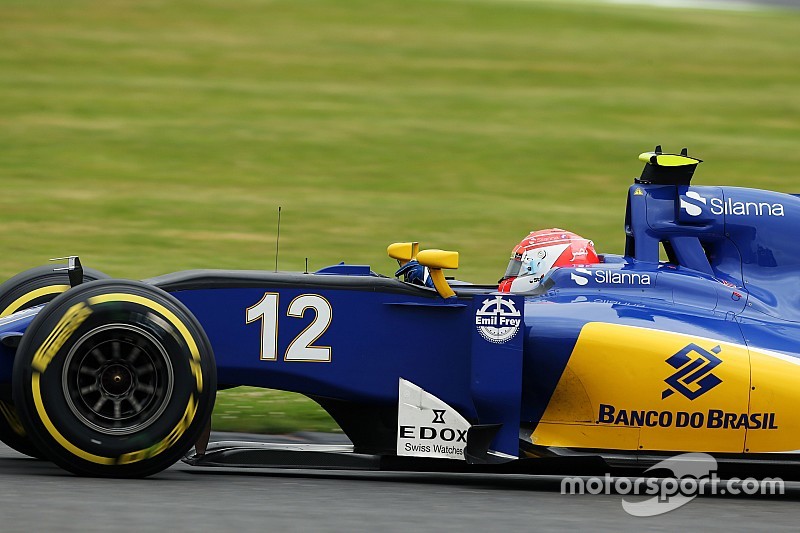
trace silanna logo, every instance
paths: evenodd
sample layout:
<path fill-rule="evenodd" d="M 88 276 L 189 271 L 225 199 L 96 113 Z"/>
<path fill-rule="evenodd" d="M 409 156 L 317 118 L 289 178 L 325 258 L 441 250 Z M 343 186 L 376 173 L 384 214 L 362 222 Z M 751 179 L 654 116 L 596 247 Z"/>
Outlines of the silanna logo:
<path fill-rule="evenodd" d="M 596 269 L 592 270 L 584 268 L 576 268 L 570 274 L 570 279 L 580 286 L 585 286 L 591 281 L 599 285 L 651 285 L 651 277 L 649 273 L 643 273 L 631 271 Z"/>
<path fill-rule="evenodd" d="M 707 206 L 712 215 L 752 216 L 765 216 L 784 217 L 784 205 L 780 203 L 745 201 L 738 201 L 731 198 L 724 199 L 715 197 L 707 198 L 694 191 L 688 191 L 680 199 L 680 206 L 690 217 L 699 217 Z"/>
<path fill-rule="evenodd" d="M 687 201 L 684 197 L 680 199 L 680 206 L 688 215 L 694 217 L 702 215 L 703 210 L 700 204 L 706 205 L 708 200 L 697 193 L 693 191 L 688 191 L 685 196 L 690 199 L 696 202 Z"/>
<path fill-rule="evenodd" d="M 711 372 L 722 362 L 717 356 L 722 349 L 719 345 L 708 351 L 692 342 L 678 352 L 668 358 L 666 362 L 676 369 L 675 373 L 666 378 L 665 381 L 669 387 L 662 392 L 662 400 L 677 392 L 689 399 L 693 400 L 720 384 L 723 381 Z"/>
<path fill-rule="evenodd" d="M 521 313 L 516 307 L 514 301 L 501 296 L 497 296 L 491 299 L 484 300 L 481 307 L 476 311 L 475 322 L 479 334 L 487 341 L 499 344 L 504 343 L 516 336 L 521 324 Z"/>

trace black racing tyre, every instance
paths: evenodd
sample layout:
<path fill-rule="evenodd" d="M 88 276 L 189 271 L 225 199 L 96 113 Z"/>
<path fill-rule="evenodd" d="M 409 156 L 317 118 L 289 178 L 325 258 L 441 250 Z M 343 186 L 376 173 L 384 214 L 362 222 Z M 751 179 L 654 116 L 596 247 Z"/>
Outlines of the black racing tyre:
<path fill-rule="evenodd" d="M 201 326 L 188 309 L 170 294 L 141 282 L 118 280 L 101 280 L 80 285 L 57 297 L 35 317 L 21 340 L 13 368 L 13 398 L 20 412 L 20 418 L 31 439 L 49 460 L 78 475 L 105 477 L 144 477 L 165 469 L 182 457 L 198 439 L 211 415 L 216 394 L 216 368 L 210 343 Z"/>
<path fill-rule="evenodd" d="M 21 453 L 33 458 L 42 459 L 42 455 L 30 440 L 19 418 L 16 408 L 13 403 L 0 400 L 0 440 L 9 447 Z"/>
<path fill-rule="evenodd" d="M 71 288 L 67 271 L 54 271 L 55 265 L 46 265 L 27 270 L 11 278 L 0 285 L 0 318 L 7 316 L 15 312 L 49 302 L 59 294 Z M 32 457 L 39 458 L 44 458 L 27 436 L 19 418 L 16 408 L 10 399 L 0 399 L 0 441 L 19 452 Z M 84 269 L 84 281 L 89 281 L 107 278 L 105 274 L 92 269 Z"/>

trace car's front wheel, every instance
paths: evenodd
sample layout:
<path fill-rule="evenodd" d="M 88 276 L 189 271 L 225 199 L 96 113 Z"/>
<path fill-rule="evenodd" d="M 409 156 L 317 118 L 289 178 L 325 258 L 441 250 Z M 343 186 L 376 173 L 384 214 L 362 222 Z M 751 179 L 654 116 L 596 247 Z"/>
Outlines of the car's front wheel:
<path fill-rule="evenodd" d="M 210 343 L 197 320 L 180 302 L 166 292 L 141 282 L 105 280 L 79 286 L 58 297 L 35 318 L 22 338 L 14 365 L 14 399 L 19 408 L 21 421 L 32 440 L 45 456 L 66 469 L 80 475 L 112 477 L 142 477 L 161 471 L 182 457 L 197 440 L 211 415 L 216 391 L 216 371 Z"/>

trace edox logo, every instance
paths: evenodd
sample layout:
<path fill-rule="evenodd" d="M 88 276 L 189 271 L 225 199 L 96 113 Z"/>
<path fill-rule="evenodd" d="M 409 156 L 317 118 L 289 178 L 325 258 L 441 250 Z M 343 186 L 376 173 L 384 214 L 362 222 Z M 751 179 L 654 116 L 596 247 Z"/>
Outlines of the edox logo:
<path fill-rule="evenodd" d="M 667 359 L 666 362 L 678 370 L 664 381 L 670 386 L 662 392 L 662 399 L 669 397 L 675 392 L 679 392 L 688 399 L 693 400 L 720 384 L 722 380 L 711 373 L 722 361 L 715 355 L 720 353 L 721 349 L 719 345 L 709 351 L 695 344 L 691 343 Z"/>

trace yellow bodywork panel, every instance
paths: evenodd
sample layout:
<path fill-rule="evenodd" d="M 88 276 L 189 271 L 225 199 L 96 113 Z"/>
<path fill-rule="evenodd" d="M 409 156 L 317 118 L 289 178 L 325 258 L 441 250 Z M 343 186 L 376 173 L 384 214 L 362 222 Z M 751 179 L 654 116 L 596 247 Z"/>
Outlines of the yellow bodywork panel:
<path fill-rule="evenodd" d="M 531 439 L 534 445 L 570 448 L 597 448 L 623 450 L 637 450 L 639 441 L 639 432 L 638 428 L 620 427 L 614 427 L 580 424 L 554 424 L 541 421 Z"/>
<path fill-rule="evenodd" d="M 746 427 L 724 427 L 725 415 L 747 416 L 750 384 L 749 354 L 745 346 L 683 334 L 615 324 L 587 323 L 581 331 L 566 368 L 561 377 L 540 422 L 531 437 L 532 443 L 543 446 L 580 447 L 632 450 L 639 449 L 673 451 L 744 452 Z M 681 353 L 686 363 L 677 368 L 666 361 Z M 684 375 L 676 391 L 664 380 Z M 717 357 L 721 362 L 713 364 Z"/>
<path fill-rule="evenodd" d="M 757 349 L 751 349 L 752 389 L 750 395 L 750 408 L 751 416 L 758 415 L 763 419 L 774 413 L 771 420 L 775 428 L 769 431 L 754 430 L 747 432 L 746 451 L 753 453 L 764 452 L 793 451 L 800 449 L 800 415 L 798 385 L 800 381 L 800 360 L 793 357 Z"/>

